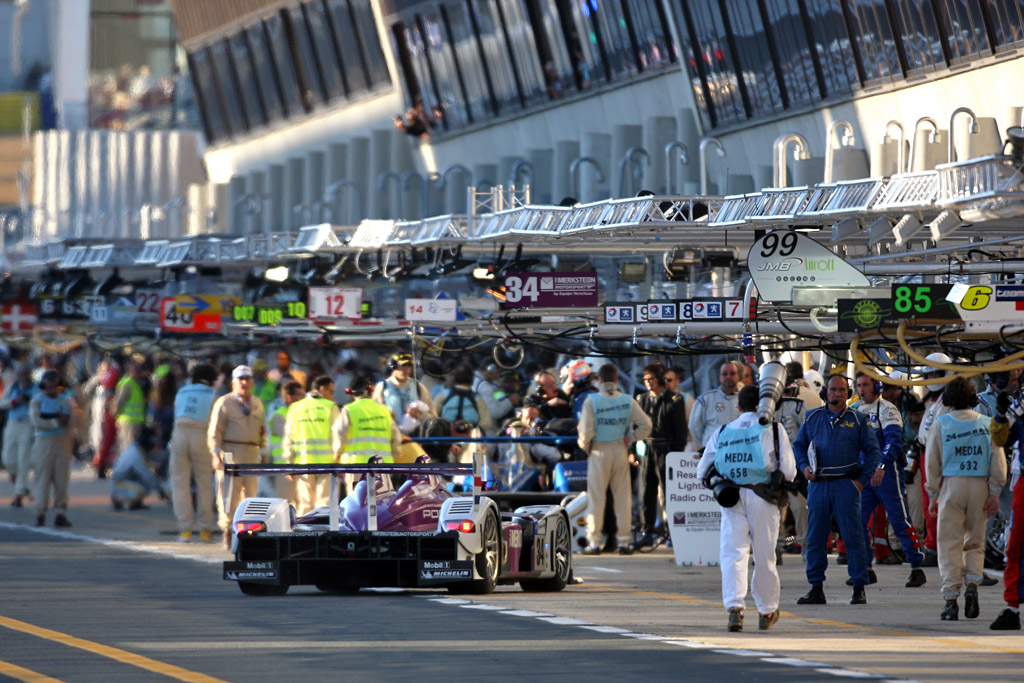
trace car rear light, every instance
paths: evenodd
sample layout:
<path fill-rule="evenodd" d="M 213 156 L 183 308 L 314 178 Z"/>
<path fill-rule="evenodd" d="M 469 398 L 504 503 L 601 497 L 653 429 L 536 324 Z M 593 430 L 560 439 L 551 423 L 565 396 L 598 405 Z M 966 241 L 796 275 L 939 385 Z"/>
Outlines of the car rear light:
<path fill-rule="evenodd" d="M 235 532 L 239 533 L 265 531 L 267 527 L 264 522 L 249 522 L 241 521 L 234 524 Z"/>
<path fill-rule="evenodd" d="M 461 521 L 450 521 L 446 523 L 446 528 L 449 530 L 456 530 L 465 533 L 469 533 L 475 531 L 475 526 L 473 520 L 463 520 Z"/>

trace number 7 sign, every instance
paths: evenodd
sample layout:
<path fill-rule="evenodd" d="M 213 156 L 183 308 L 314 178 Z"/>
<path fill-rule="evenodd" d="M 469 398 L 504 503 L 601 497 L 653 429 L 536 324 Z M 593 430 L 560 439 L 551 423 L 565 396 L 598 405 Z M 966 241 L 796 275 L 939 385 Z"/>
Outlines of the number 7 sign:
<path fill-rule="evenodd" d="M 308 304 L 309 318 L 315 320 L 325 320 L 345 318 L 352 319 L 358 319 L 362 317 L 362 290 L 358 288 L 318 287 L 310 287 Z"/>

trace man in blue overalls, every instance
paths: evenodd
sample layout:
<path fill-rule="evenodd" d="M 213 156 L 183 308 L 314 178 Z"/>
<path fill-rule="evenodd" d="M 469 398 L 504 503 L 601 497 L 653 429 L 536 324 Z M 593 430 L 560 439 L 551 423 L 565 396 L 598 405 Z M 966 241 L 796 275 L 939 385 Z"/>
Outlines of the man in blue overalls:
<path fill-rule="evenodd" d="M 866 539 L 861 519 L 861 492 L 875 473 L 880 457 L 879 445 L 865 414 L 846 408 L 850 392 L 847 378 L 837 374 L 831 376 L 827 383 L 826 406 L 810 411 L 792 446 L 797 464 L 808 480 L 808 502 L 807 577 L 812 589 L 798 600 L 798 604 L 826 604 L 823 586 L 827 564 L 826 544 L 834 514 L 847 547 L 848 572 L 854 586 L 850 604 L 867 604 L 864 586 L 868 584 Z"/>

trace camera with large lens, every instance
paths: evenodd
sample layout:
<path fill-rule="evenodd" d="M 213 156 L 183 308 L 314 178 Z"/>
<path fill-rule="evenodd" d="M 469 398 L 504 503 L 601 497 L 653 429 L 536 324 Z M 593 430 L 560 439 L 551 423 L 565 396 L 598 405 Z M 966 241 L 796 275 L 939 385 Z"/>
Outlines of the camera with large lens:
<path fill-rule="evenodd" d="M 732 481 L 720 475 L 713 465 L 705 477 L 703 483 L 706 488 L 712 491 L 716 502 L 723 507 L 733 507 L 739 500 L 740 494 L 738 485 Z"/>

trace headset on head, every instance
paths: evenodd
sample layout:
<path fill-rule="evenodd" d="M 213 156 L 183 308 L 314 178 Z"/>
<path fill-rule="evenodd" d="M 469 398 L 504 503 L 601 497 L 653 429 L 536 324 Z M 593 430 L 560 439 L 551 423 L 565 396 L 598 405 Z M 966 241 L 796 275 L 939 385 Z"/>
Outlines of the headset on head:
<path fill-rule="evenodd" d="M 648 374 L 654 377 L 657 384 L 662 388 L 666 387 L 665 374 L 667 370 L 663 365 L 653 363 L 643 370 Z"/>
<path fill-rule="evenodd" d="M 402 365 L 410 365 L 413 363 L 413 359 L 412 355 L 408 353 L 399 352 L 391 355 L 388 360 L 387 365 L 388 372 L 392 372 Z"/>

